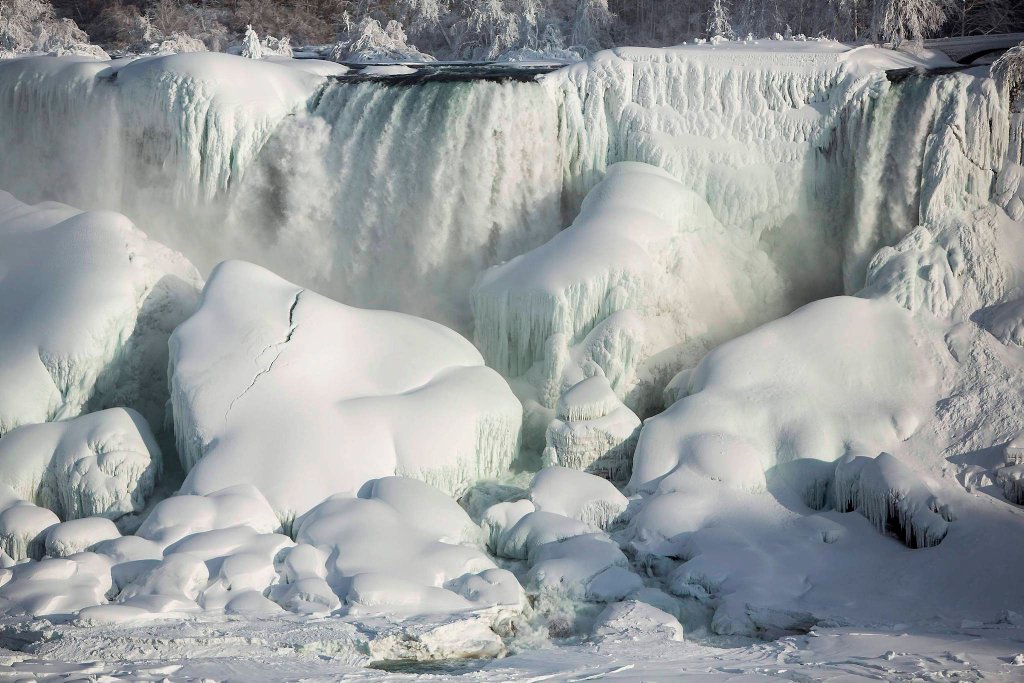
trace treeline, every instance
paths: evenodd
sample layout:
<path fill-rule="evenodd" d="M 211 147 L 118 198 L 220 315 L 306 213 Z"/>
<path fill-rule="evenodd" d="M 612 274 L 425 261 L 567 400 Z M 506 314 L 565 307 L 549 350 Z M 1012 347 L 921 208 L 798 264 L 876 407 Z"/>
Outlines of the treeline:
<path fill-rule="evenodd" d="M 490 58 L 515 50 L 587 52 L 612 45 L 669 45 L 719 34 L 729 37 L 788 35 L 897 43 L 932 36 L 950 36 L 1024 31 L 1024 1 L 1020 0 L 53 0 L 59 15 L 73 20 L 97 43 L 109 49 L 128 49 L 142 42 L 182 34 L 201 40 L 212 51 L 237 43 L 249 25 L 259 34 L 291 38 L 291 45 L 330 44 L 361 32 L 369 21 L 388 27 L 388 35 L 405 40 L 424 52 L 447 58 Z"/>

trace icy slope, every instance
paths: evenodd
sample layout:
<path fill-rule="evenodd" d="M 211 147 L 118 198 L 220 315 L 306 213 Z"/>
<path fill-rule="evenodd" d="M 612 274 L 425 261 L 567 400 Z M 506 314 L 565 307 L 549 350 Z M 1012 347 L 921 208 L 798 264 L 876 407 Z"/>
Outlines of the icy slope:
<path fill-rule="evenodd" d="M 396 313 L 350 308 L 290 283 L 255 265 L 234 261 L 219 265 L 209 279 L 198 311 L 171 336 L 171 387 L 175 433 L 182 463 L 189 472 L 183 492 L 206 493 L 238 483 L 252 483 L 265 494 L 282 520 L 291 520 L 335 492 L 355 492 L 369 479 L 395 474 L 423 479 L 456 496 L 478 479 L 492 477 L 506 470 L 518 452 L 521 406 L 498 374 L 486 367 L 470 343 L 437 324 Z"/>
<path fill-rule="evenodd" d="M 0 191 L 0 318 L 5 322 L 0 328 L 0 435 L 19 425 L 72 417 L 85 410 L 125 405 L 139 410 L 154 427 L 162 425 L 166 388 L 166 340 L 172 329 L 193 311 L 200 279 L 192 266 L 181 256 L 148 238 L 123 216 L 108 212 L 82 212 L 60 204 L 27 205 Z"/>

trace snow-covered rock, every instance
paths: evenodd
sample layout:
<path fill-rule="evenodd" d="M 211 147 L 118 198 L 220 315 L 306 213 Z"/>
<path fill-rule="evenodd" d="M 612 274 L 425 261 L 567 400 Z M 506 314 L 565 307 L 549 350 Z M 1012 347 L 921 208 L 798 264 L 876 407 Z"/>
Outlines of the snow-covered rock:
<path fill-rule="evenodd" d="M 0 511 L 0 550 L 15 560 L 21 560 L 27 558 L 38 559 L 44 555 L 46 535 L 51 528 L 60 523 L 60 519 L 49 509 L 36 506 L 26 501 L 19 501 Z"/>
<path fill-rule="evenodd" d="M 198 274 L 182 256 L 151 240 L 122 215 L 105 211 L 85 212 L 55 203 L 25 205 L 6 192 L 0 192 L 0 317 L 6 322 L 0 329 L 0 435 L 20 425 L 73 417 L 82 412 L 120 405 L 138 409 L 153 425 L 161 425 L 166 397 L 166 340 L 172 329 L 193 311 L 197 297 Z"/>
<path fill-rule="evenodd" d="M 562 467 L 550 467 L 542 470 L 534 477 L 530 489 L 530 499 L 538 510 L 551 512 L 576 519 L 598 528 L 605 528 L 615 521 L 627 508 L 628 500 L 607 480 L 579 471 Z"/>
<path fill-rule="evenodd" d="M 587 378 L 582 367 L 590 362 L 598 366 L 618 396 L 641 414 L 660 401 L 661 386 L 648 388 L 644 395 L 630 395 L 641 381 L 654 382 L 643 362 L 673 348 L 672 357 L 681 353 L 680 342 L 695 337 L 704 342 L 716 342 L 782 312 L 779 296 L 782 289 L 773 265 L 749 235 L 728 231 L 719 223 L 703 199 L 663 170 L 645 164 L 623 163 L 610 167 L 603 181 L 591 191 L 573 225 L 541 247 L 485 272 L 473 293 L 477 343 L 490 364 L 512 378 L 526 374 L 540 393 L 540 402 L 551 408 L 563 390 Z M 661 356 L 656 363 L 672 368 L 673 359 Z"/>
<path fill-rule="evenodd" d="M 455 496 L 475 481 L 504 472 L 518 452 L 521 406 L 502 378 L 487 367 L 469 342 L 437 324 L 396 313 L 351 308 L 287 282 L 257 266 L 241 262 L 225 262 L 210 275 L 198 312 L 176 330 L 170 341 L 172 400 L 178 452 L 188 473 L 183 492 L 206 493 L 243 482 L 256 485 L 285 522 L 305 512 L 331 494 L 356 491 L 370 479 L 397 474 L 421 479 Z"/>
<path fill-rule="evenodd" d="M 65 521 L 83 517 L 100 516 L 115 519 L 126 514 L 141 511 L 154 487 L 162 465 L 161 452 L 144 418 L 131 409 L 114 408 L 65 421 L 22 426 L 4 435 L 0 442 L 0 480 L 12 488 L 17 496 L 52 510 Z"/>
<path fill-rule="evenodd" d="M 408 501 L 398 508 L 379 498 L 362 499 L 339 495 L 328 499 L 305 514 L 296 522 L 296 541 L 321 549 L 328 555 L 326 581 L 350 609 L 360 612 L 391 612 L 403 614 L 446 613 L 496 606 L 515 611 L 521 609 L 522 592 L 512 573 L 501 570 L 477 547 L 442 541 L 443 529 L 428 530 L 414 522 L 418 506 Z M 468 575 L 480 575 L 480 582 L 470 581 Z M 429 514 L 432 506 L 428 500 L 424 510 Z"/>
<path fill-rule="evenodd" d="M 205 496 L 191 495 L 178 495 L 162 501 L 155 506 L 136 533 L 140 538 L 155 542 L 165 547 L 194 534 L 212 530 L 244 526 L 260 533 L 271 533 L 280 529 L 281 525 L 266 499 L 257 489 L 250 485 L 239 485 L 215 491 Z"/>
<path fill-rule="evenodd" d="M 765 488 L 764 470 L 799 457 L 833 461 L 848 453 L 888 451 L 913 434 L 931 412 L 940 390 L 942 354 L 929 327 L 889 301 L 839 297 L 814 303 L 717 348 L 694 370 L 691 394 L 645 425 L 637 448 L 629 490 L 669 492 L 693 476 L 721 481 L 735 487 L 756 490 Z M 834 384 L 834 377 L 845 378 L 841 386 Z"/>
<path fill-rule="evenodd" d="M 564 392 L 558 401 L 555 419 L 548 425 L 545 435 L 546 448 L 544 453 L 547 464 L 556 464 L 564 467 L 596 473 L 615 481 L 626 481 L 629 476 L 633 453 L 639 433 L 640 419 L 618 399 L 604 375 L 598 374 L 581 381 Z"/>
<path fill-rule="evenodd" d="M 103 517 L 87 517 L 64 522 L 48 529 L 45 540 L 45 551 L 48 556 L 56 558 L 65 557 L 79 553 L 93 550 L 101 543 L 119 538 L 121 534 L 111 520 Z"/>
<path fill-rule="evenodd" d="M 633 640 L 661 640 L 678 641 L 683 639 L 683 627 L 676 618 L 651 605 L 637 601 L 632 600 L 611 604 L 599 615 L 593 629 L 593 638 L 600 640 L 622 639 Z"/>

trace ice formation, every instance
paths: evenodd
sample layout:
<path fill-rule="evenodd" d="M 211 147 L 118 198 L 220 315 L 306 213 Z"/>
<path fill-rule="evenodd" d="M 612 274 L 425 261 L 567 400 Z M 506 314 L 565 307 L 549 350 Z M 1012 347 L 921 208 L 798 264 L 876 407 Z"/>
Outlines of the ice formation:
<path fill-rule="evenodd" d="M 637 448 L 629 491 L 671 491 L 687 478 L 701 477 L 752 490 L 765 488 L 764 470 L 797 458 L 835 460 L 848 453 L 876 453 L 891 449 L 913 434 L 931 412 L 940 390 L 942 352 L 929 329 L 891 301 L 838 297 L 814 303 L 721 346 L 706 356 L 691 376 L 691 393 L 645 425 Z M 835 376 L 846 378 L 842 386 L 835 385 Z"/>
<path fill-rule="evenodd" d="M 921 548 L 937 545 L 946 535 L 951 513 L 937 502 L 935 494 L 911 469 L 890 454 L 883 453 L 874 458 L 855 456 L 844 458 L 837 467 L 834 491 L 837 509 L 844 512 L 858 510 L 873 523 L 879 531 L 894 530 L 910 548 Z"/>
<path fill-rule="evenodd" d="M 123 216 L 106 211 L 84 212 L 56 203 L 25 205 L 6 192 L 0 192 L 0 316 L 5 322 L 0 331 L 0 435 L 20 425 L 73 417 L 84 411 L 125 405 L 139 410 L 153 425 L 161 426 L 166 395 L 166 340 L 172 329 L 191 313 L 196 301 L 197 273 L 184 258 L 148 238 Z"/>
<path fill-rule="evenodd" d="M 622 482 L 628 479 L 633 455 L 641 423 L 640 419 L 617 398 L 605 375 L 597 374 L 572 386 L 559 398 L 555 418 L 548 424 L 545 435 L 544 457 L 548 464 L 555 464 L 574 469 L 598 473 L 611 480 Z"/>
<path fill-rule="evenodd" d="M 142 510 L 153 489 L 162 466 L 161 452 L 144 418 L 131 409 L 113 408 L 65 421 L 22 426 L 4 435 L 0 442 L 0 481 L 13 489 L 17 496 L 53 511 L 66 521 L 95 516 L 113 519 Z"/>
<path fill-rule="evenodd" d="M 530 499 L 538 510 L 552 512 L 576 519 L 599 528 L 607 528 L 627 509 L 628 501 L 611 483 L 601 478 L 571 469 L 556 466 L 546 468 L 537 473 L 530 485 Z"/>
<path fill-rule="evenodd" d="M 290 283 L 257 266 L 238 261 L 222 263 L 209 277 L 198 312 L 178 328 L 171 338 L 171 395 L 179 456 L 188 473 L 183 492 L 207 493 L 238 483 L 253 483 L 267 498 L 283 521 L 292 520 L 335 492 L 356 492 L 370 479 L 396 474 L 422 479 L 451 495 L 459 495 L 475 481 L 498 475 L 507 469 L 518 452 L 521 406 L 502 378 L 486 366 L 472 344 L 440 325 L 403 314 L 350 308 Z"/>

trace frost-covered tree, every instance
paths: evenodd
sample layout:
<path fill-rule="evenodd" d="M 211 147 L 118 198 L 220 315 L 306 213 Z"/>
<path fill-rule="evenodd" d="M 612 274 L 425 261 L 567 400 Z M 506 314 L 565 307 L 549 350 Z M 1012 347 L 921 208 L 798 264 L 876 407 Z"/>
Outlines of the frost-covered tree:
<path fill-rule="evenodd" d="M 375 19 L 366 17 L 357 25 L 348 24 L 348 31 L 339 35 L 339 40 L 331 49 L 330 57 L 333 61 L 364 63 L 396 61 L 433 61 L 433 57 L 418 50 L 414 45 L 410 45 L 406 34 L 401 24 L 395 20 L 389 21 L 385 28 Z"/>
<path fill-rule="evenodd" d="M 875 0 L 873 19 L 873 30 L 876 40 L 898 46 L 906 41 L 921 42 L 924 37 L 932 34 L 941 27 L 945 19 L 945 10 L 939 0 Z"/>
<path fill-rule="evenodd" d="M 707 33 L 709 37 L 716 37 L 733 38 L 734 34 L 725 0 L 713 0 L 708 14 Z"/>
<path fill-rule="evenodd" d="M 57 18 L 53 5 L 43 0 L 0 0 L 0 53 L 14 54 L 28 52 L 40 52 L 58 54 L 86 54 L 102 59 L 107 58 L 106 53 L 98 47 L 90 44 L 88 37 L 70 18 Z"/>
<path fill-rule="evenodd" d="M 1024 91 L 1024 41 L 1005 52 L 991 67 L 991 73 L 1003 90 L 1007 97 L 1007 101 L 1013 105 L 1020 100 Z"/>
<path fill-rule="evenodd" d="M 251 59 L 262 59 L 263 55 L 263 47 L 259 39 L 258 35 L 254 30 L 251 25 L 247 26 L 245 35 L 243 39 L 240 56 Z"/>
<path fill-rule="evenodd" d="M 571 39 L 572 45 L 590 51 L 598 49 L 605 44 L 604 35 L 614 19 L 614 15 L 610 12 L 607 0 L 577 0 L 573 21 Z"/>

